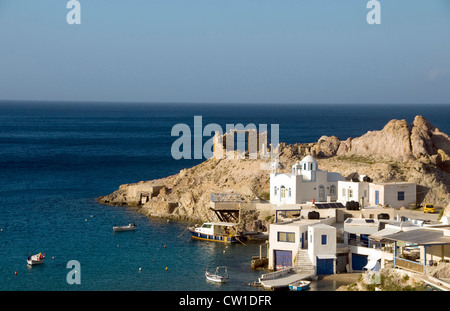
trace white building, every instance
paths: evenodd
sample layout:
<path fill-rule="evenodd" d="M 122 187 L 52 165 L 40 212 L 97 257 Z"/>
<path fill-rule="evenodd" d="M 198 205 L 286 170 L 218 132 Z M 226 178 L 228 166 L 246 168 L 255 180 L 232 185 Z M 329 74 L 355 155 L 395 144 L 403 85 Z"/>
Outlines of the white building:
<path fill-rule="evenodd" d="M 308 227 L 309 244 L 308 248 L 308 252 L 310 259 L 312 263 L 316 268 L 316 274 L 320 275 L 331 274 L 335 274 L 336 268 L 336 228 L 329 225 L 323 224 L 317 224 Z"/>
<path fill-rule="evenodd" d="M 337 192 L 338 196 L 337 201 L 345 205 L 347 202 L 352 201 L 359 202 L 360 206 L 365 206 L 369 204 L 369 182 L 339 181 L 338 184 L 338 188 Z"/>
<path fill-rule="evenodd" d="M 279 173 L 279 168 L 276 164 L 272 165 L 272 172 L 270 175 L 270 203 L 275 204 L 299 204 L 314 200 L 322 202 L 331 201 L 336 201 L 337 197 L 337 193 L 338 181 L 344 181 L 345 179 L 341 174 L 318 169 L 318 161 L 313 157 L 308 155 L 299 162 L 293 165 L 290 174 Z"/>
<path fill-rule="evenodd" d="M 396 182 L 392 183 L 369 183 L 369 205 L 382 205 L 384 206 L 389 205 L 390 207 L 397 208 L 404 207 L 408 208 L 412 204 L 416 204 L 416 184 L 412 183 L 404 182 Z"/>
<path fill-rule="evenodd" d="M 339 181 L 338 184 L 337 195 L 338 193 L 337 201 L 345 205 L 348 201 L 354 201 L 359 202 L 360 206 L 389 206 L 394 208 L 407 207 L 411 204 L 416 204 L 416 184 L 405 182 L 380 183 L 344 181 Z"/>
<path fill-rule="evenodd" d="M 329 225 L 335 223 L 335 217 L 325 219 L 311 220 L 304 219 L 300 221 L 272 224 L 270 226 L 268 259 L 269 261 L 268 268 L 275 270 L 280 270 L 299 265 L 298 258 L 300 252 L 306 253 L 310 262 L 317 274 L 331 274 L 335 273 L 336 244 L 336 228 Z"/>

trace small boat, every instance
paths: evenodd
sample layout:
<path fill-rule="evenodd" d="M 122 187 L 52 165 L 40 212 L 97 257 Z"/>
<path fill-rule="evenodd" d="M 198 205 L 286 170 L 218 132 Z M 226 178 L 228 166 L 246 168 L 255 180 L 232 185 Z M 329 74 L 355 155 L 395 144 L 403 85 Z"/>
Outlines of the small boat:
<path fill-rule="evenodd" d="M 239 239 L 236 235 L 233 227 L 237 225 L 236 223 L 218 222 L 211 222 L 207 223 L 203 223 L 203 225 L 199 227 L 188 227 L 188 229 L 191 233 L 192 238 L 200 240 L 213 241 L 218 242 L 231 243 L 235 243 L 239 241 Z"/>
<path fill-rule="evenodd" d="M 125 226 L 114 226 L 113 229 L 114 232 L 131 231 L 136 229 L 136 225 L 133 223 L 134 224 L 129 224 Z"/>
<path fill-rule="evenodd" d="M 31 266 L 36 265 L 43 264 L 45 260 L 45 254 L 40 253 L 38 254 L 29 256 L 27 259 L 27 264 Z"/>
<path fill-rule="evenodd" d="M 207 267 L 205 274 L 206 279 L 209 281 L 220 283 L 228 282 L 229 280 L 229 278 L 226 266 L 219 266 L 218 268 L 217 266 L 215 273 L 210 273 Z M 220 273 L 221 269 L 224 272 Z"/>
<path fill-rule="evenodd" d="M 310 286 L 311 281 L 303 280 L 299 280 L 301 281 L 292 282 L 294 283 L 289 284 L 289 289 L 292 291 L 302 291 L 307 290 L 311 287 Z"/>

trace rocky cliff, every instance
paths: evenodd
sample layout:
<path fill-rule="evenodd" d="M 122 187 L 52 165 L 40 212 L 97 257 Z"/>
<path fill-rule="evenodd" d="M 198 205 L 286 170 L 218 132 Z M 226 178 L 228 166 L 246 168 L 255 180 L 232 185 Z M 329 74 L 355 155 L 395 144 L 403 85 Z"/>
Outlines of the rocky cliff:
<path fill-rule="evenodd" d="M 282 142 L 279 146 L 279 160 L 283 172 L 289 172 L 292 165 L 309 153 L 319 160 L 319 168 L 340 173 L 345 176 L 357 173 L 370 176 L 375 182 L 406 181 L 418 183 L 418 202 L 424 201 L 445 207 L 450 201 L 450 137 L 432 125 L 423 116 L 416 116 L 411 126 L 404 120 L 391 120 L 381 130 L 368 132 L 360 137 L 350 138 L 342 141 L 337 137 L 322 136 L 317 143 L 287 145 Z M 161 179 L 123 185 L 114 193 L 98 198 L 101 203 L 116 205 L 134 205 L 140 207 L 140 211 L 150 216 L 154 216 L 203 221 L 208 220 L 217 220 L 210 208 L 210 198 L 212 193 L 232 193 L 239 194 L 243 201 L 249 202 L 254 199 L 267 197 L 269 190 L 269 174 L 270 160 L 258 159 L 217 159 L 211 158 L 194 167 L 181 170 L 178 174 Z"/>

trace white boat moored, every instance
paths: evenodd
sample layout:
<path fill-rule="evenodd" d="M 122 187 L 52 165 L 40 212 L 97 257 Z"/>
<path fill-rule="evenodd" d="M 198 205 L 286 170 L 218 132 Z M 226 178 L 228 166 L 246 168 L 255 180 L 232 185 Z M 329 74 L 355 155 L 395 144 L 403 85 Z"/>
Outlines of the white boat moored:
<path fill-rule="evenodd" d="M 228 282 L 229 280 L 229 278 L 226 266 L 219 266 L 218 268 L 217 266 L 215 273 L 210 273 L 206 268 L 205 276 L 208 281 L 210 281 L 220 283 Z M 224 272 L 220 273 L 222 269 L 222 271 Z"/>
<path fill-rule="evenodd" d="M 32 266 L 44 263 L 45 259 L 45 254 L 40 253 L 38 254 L 29 256 L 27 259 L 27 264 Z"/>
<path fill-rule="evenodd" d="M 289 284 L 289 289 L 292 291 L 302 291 L 307 290 L 311 287 L 310 286 L 311 281 L 303 280 L 302 280 Z"/>
<path fill-rule="evenodd" d="M 114 226 L 113 229 L 114 232 L 129 231 L 135 230 L 136 229 L 136 225 L 133 223 L 134 224 L 129 224 L 125 226 Z"/>

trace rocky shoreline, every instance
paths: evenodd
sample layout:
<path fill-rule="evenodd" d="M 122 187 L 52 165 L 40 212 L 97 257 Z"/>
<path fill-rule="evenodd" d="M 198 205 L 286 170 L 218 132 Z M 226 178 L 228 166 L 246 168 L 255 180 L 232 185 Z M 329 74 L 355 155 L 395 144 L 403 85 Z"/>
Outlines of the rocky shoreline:
<path fill-rule="evenodd" d="M 350 177 L 356 173 L 366 175 L 378 182 L 405 181 L 417 183 L 418 203 L 426 202 L 445 207 L 450 201 L 450 137 L 432 125 L 423 116 L 416 116 L 413 123 L 409 125 L 405 120 L 391 120 L 381 130 L 368 132 L 360 137 L 350 138 L 342 141 L 334 136 L 322 136 L 317 143 L 300 143 L 292 145 L 280 143 L 278 147 L 280 164 L 282 172 L 288 172 L 293 164 L 309 153 L 317 158 L 321 169 L 337 172 Z M 215 214 L 210 209 L 211 195 L 215 193 L 226 193 L 238 195 L 244 203 L 250 203 L 255 200 L 265 199 L 269 191 L 269 171 L 263 168 L 270 167 L 270 160 L 245 158 L 237 159 L 219 159 L 211 158 L 194 167 L 182 170 L 177 174 L 160 179 L 122 185 L 111 194 L 99 197 L 97 201 L 103 204 L 133 206 L 138 207 L 139 211 L 150 217 L 158 217 L 199 222 L 217 220 Z M 251 231 L 267 227 L 272 220 L 268 215 L 255 211 L 246 214 L 241 221 L 246 222 L 245 229 Z"/>

